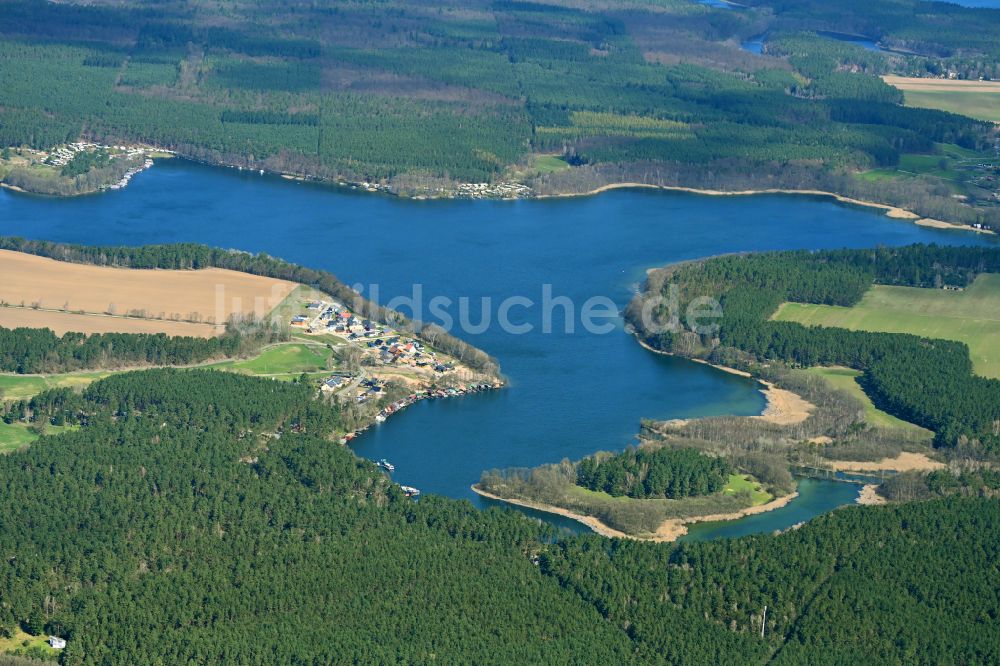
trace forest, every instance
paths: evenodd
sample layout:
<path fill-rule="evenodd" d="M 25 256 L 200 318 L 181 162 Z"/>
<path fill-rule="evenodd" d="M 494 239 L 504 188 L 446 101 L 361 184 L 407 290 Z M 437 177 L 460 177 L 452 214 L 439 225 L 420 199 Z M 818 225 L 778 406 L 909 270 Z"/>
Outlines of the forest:
<path fill-rule="evenodd" d="M 966 344 L 902 334 L 878 333 L 818 327 L 769 320 L 780 304 L 786 301 L 846 306 L 857 303 L 872 283 L 931 288 L 968 285 L 978 273 L 1000 271 L 1000 250 L 994 248 L 920 246 L 814 252 L 797 251 L 723 257 L 669 267 L 650 279 L 646 292 L 631 303 L 626 315 L 647 344 L 662 350 L 756 368 L 774 359 L 794 367 L 845 366 L 862 371 L 861 386 L 879 409 L 935 432 L 936 446 L 966 448 L 992 454 L 1000 453 L 1000 381 L 975 375 Z M 674 286 L 680 294 L 679 313 L 694 299 L 707 296 L 719 299 L 723 313 L 714 332 L 693 332 L 689 323 L 671 326 L 670 311 L 658 300 Z"/>
<path fill-rule="evenodd" d="M 1000 639 L 993 620 L 1000 607 L 995 581 L 1000 507 L 995 499 L 952 497 L 894 507 L 844 508 L 785 534 L 671 546 L 585 536 L 554 539 L 552 530 L 513 511 L 478 511 L 466 502 L 431 496 L 412 502 L 373 465 L 325 438 L 341 418 L 336 409 L 312 399 L 313 387 L 206 370 L 149 370 L 116 375 L 92 384 L 82 395 L 59 392 L 37 399 L 35 419 L 72 418 L 81 428 L 43 437 L 25 451 L 0 457 L 0 595 L 0 632 L 65 636 L 61 664 L 208 663 L 256 664 L 453 662 L 677 664 L 842 662 L 847 660 L 988 663 L 1000 658 Z M 762 606 L 769 606 L 765 638 L 759 637 Z"/>
<path fill-rule="evenodd" d="M 982 68 L 1000 51 L 998 13 L 950 6 L 947 12 L 927 12 L 917 0 L 901 0 L 888 8 L 853 1 L 850 16 L 817 3 L 756 0 L 736 10 L 712 8 L 696 2 L 546 3 L 435 0 L 429 3 L 349 2 L 323 6 L 250 2 L 47 3 L 42 0 L 2 0 L 0 10 L 0 146 L 46 149 L 81 136 L 106 143 L 133 142 L 155 145 L 197 160 L 326 180 L 379 182 L 394 193 L 437 195 L 462 183 L 523 179 L 538 193 L 578 191 L 581 178 L 594 188 L 622 175 L 641 182 L 738 190 L 751 173 L 754 187 L 813 187 L 898 204 L 901 197 L 922 215 L 999 226 L 1000 214 L 985 188 L 962 181 L 963 200 L 955 201 L 946 183 L 924 178 L 865 179 L 859 173 L 897 166 L 904 155 L 938 155 L 946 144 L 986 155 L 997 133 L 990 124 L 954 114 L 902 106 L 902 94 L 877 77 L 885 73 L 936 75 L 953 70 L 971 78 L 993 75 Z M 528 166 L 536 154 L 558 154 L 583 172 L 536 173 Z M 847 31 L 892 45 L 897 50 L 881 54 L 824 35 Z M 741 52 L 739 42 L 753 37 L 764 38 L 764 54 Z M 19 170 L 21 186 L 41 186 Z"/>
<path fill-rule="evenodd" d="M 615 497 L 626 496 L 639 499 L 658 497 L 670 499 L 715 493 L 722 489 L 733 469 L 724 459 L 707 456 L 692 449 L 672 449 L 664 448 L 652 451 L 632 448 L 618 454 L 606 456 L 590 456 L 577 463 L 577 484 L 588 489 L 605 492 Z"/>

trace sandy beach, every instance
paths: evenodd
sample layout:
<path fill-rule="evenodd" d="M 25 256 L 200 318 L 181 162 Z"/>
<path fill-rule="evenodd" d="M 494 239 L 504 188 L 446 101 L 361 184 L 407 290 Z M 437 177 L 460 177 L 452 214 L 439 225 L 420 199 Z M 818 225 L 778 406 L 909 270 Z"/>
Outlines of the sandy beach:
<path fill-rule="evenodd" d="M 764 396 L 766 401 L 765 409 L 760 415 L 749 417 L 780 425 L 791 425 L 800 423 L 808 418 L 815 406 L 798 395 L 788 390 L 780 388 L 769 382 L 762 380 L 756 380 L 762 385 L 761 392 Z M 703 359 L 689 358 L 688 360 L 703 364 L 728 373 L 747 378 L 753 378 L 750 373 L 738 369 L 711 363 Z M 652 348 L 636 335 L 636 340 L 646 349 L 654 353 L 673 356 L 673 354 Z M 669 422 L 673 425 L 684 425 L 688 421 L 684 419 L 675 419 Z"/>
<path fill-rule="evenodd" d="M 762 415 L 750 417 L 779 425 L 791 425 L 803 422 L 808 418 L 815 408 L 813 404 L 791 391 L 780 388 L 769 382 L 760 380 L 765 387 L 761 390 L 767 401 L 767 405 Z"/>
<path fill-rule="evenodd" d="M 856 500 L 857 504 L 867 506 L 881 505 L 886 504 L 886 499 L 876 493 L 877 484 L 866 484 L 861 490 L 857 499 Z"/>

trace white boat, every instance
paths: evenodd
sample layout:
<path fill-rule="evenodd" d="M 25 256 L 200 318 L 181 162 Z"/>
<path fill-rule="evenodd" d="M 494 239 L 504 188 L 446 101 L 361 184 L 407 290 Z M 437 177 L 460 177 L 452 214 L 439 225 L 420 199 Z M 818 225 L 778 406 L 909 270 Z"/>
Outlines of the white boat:
<path fill-rule="evenodd" d="M 409 486 L 401 485 L 400 488 L 407 497 L 416 497 L 420 495 L 420 491 L 417 489 Z"/>

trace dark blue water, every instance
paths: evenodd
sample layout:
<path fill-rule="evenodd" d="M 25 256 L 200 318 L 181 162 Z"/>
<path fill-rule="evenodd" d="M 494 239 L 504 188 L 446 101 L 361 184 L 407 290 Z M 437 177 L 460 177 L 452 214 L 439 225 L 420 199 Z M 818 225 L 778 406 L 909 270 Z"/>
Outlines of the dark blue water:
<path fill-rule="evenodd" d="M 745 51 L 759 55 L 763 54 L 763 48 L 765 36 L 761 35 L 745 41 L 741 43 L 741 48 Z"/>
<path fill-rule="evenodd" d="M 331 270 L 349 283 L 377 284 L 379 301 L 412 293 L 414 283 L 422 284 L 424 305 L 434 296 L 471 299 L 473 324 L 480 322 L 479 299 L 491 297 L 495 305 L 512 294 L 541 302 L 546 283 L 555 296 L 566 296 L 577 306 L 593 296 L 603 296 L 624 307 L 647 268 L 707 255 L 746 250 L 901 245 L 919 241 L 958 244 L 989 242 L 974 235 L 923 228 L 864 209 L 846 208 L 823 199 L 781 196 L 713 197 L 639 190 L 613 192 L 594 197 L 541 201 L 499 202 L 479 201 L 413 202 L 166 160 L 138 176 L 122 191 L 72 199 L 48 199 L 0 191 L 0 234 L 91 244 L 141 244 L 186 241 L 272 254 L 305 265 Z M 594 334 L 579 330 L 567 334 L 562 310 L 556 310 L 553 334 L 541 332 L 541 307 L 514 310 L 516 320 L 536 326 L 530 334 L 515 335 L 501 331 L 494 320 L 481 334 L 455 332 L 498 358 L 512 385 L 505 391 L 418 404 L 359 437 L 355 451 L 374 460 L 385 456 L 397 466 L 396 481 L 487 506 L 469 490 L 484 469 L 575 459 L 598 450 L 619 449 L 633 442 L 641 419 L 760 413 L 764 401 L 752 382 L 707 367 L 646 352 L 614 322 L 610 333 Z"/>

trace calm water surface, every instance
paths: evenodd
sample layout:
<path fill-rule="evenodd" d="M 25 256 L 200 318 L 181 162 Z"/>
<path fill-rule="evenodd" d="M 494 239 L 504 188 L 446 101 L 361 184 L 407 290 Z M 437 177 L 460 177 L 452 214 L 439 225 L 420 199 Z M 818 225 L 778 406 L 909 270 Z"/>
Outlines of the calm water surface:
<path fill-rule="evenodd" d="M 646 191 L 617 191 L 594 197 L 544 201 L 497 202 L 481 201 L 417 202 L 353 193 L 342 188 L 308 185 L 176 161 L 164 161 L 136 177 L 126 190 L 74 199 L 51 199 L 0 192 L 0 234 L 90 244 L 142 244 L 186 241 L 272 254 L 304 265 L 330 270 L 350 284 L 377 285 L 380 302 L 412 293 L 414 283 L 422 285 L 424 306 L 434 296 L 471 299 L 473 324 L 481 321 L 479 301 L 486 296 L 496 303 L 513 294 L 541 303 L 543 285 L 578 304 L 593 296 L 606 296 L 623 308 L 649 267 L 730 251 L 859 247 L 927 242 L 962 244 L 989 242 L 968 234 L 922 228 L 863 209 L 846 208 L 822 199 L 775 196 L 724 198 Z M 511 384 L 506 391 L 421 403 L 364 434 L 354 447 L 358 454 L 374 459 L 386 457 L 396 465 L 396 481 L 486 506 L 470 489 L 483 470 L 496 467 L 532 466 L 632 444 L 640 420 L 759 413 L 764 402 L 753 382 L 703 366 L 646 352 L 616 322 L 610 334 L 566 333 L 562 310 L 556 310 L 553 334 L 541 332 L 541 307 L 514 310 L 520 322 L 535 325 L 535 331 L 518 336 L 503 332 L 492 320 L 481 334 L 458 334 L 498 358 Z M 818 504 L 804 498 L 775 513 L 739 522 L 766 531 L 852 500 L 857 487 L 836 483 L 837 492 L 821 484 Z"/>

